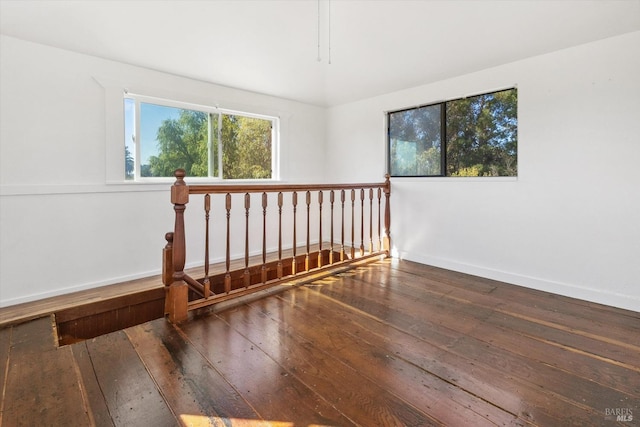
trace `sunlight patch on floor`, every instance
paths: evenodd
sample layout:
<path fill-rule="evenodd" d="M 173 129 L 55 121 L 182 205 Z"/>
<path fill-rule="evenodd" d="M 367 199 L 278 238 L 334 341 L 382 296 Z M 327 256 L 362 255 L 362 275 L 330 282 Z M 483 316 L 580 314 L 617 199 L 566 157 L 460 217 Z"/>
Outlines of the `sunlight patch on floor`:
<path fill-rule="evenodd" d="M 183 424 L 189 427 L 215 427 L 219 426 L 248 427 L 294 427 L 294 424 L 290 422 L 280 421 L 252 420 L 254 419 L 226 418 L 202 415 L 181 414 L 180 419 Z"/>
<path fill-rule="evenodd" d="M 285 421 L 275 421 L 250 419 L 232 418 L 209 416 L 203 415 L 181 414 L 180 419 L 183 424 L 189 427 L 218 427 L 216 426 L 233 427 L 294 427 L 294 423 Z M 316 424 L 310 424 L 305 427 L 330 427 Z"/>

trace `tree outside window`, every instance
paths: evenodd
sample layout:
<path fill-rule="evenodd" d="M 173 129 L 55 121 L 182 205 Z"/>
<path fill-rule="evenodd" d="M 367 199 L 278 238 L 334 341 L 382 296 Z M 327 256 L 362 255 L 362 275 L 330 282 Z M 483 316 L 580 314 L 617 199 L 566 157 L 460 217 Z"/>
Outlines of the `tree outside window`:
<path fill-rule="evenodd" d="M 388 113 L 389 171 L 392 176 L 517 176 L 517 89 L 511 89 Z"/>
<path fill-rule="evenodd" d="M 134 98 L 125 98 L 125 150 L 125 173 L 127 179 L 163 177 L 172 177 L 176 169 L 183 168 L 189 177 L 206 177 L 228 179 L 272 179 L 274 123 L 277 119 L 258 117 L 216 110 L 206 111 L 142 102 Z M 136 121 L 136 111 L 139 117 Z"/>

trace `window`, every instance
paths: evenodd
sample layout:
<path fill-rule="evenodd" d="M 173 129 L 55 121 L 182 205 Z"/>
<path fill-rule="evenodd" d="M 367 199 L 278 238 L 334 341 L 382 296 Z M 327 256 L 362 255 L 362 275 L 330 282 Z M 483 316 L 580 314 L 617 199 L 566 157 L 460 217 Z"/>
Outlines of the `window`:
<path fill-rule="evenodd" d="M 390 175 L 395 177 L 412 176 L 517 176 L 517 91 L 516 88 L 388 113 L 388 166 Z"/>
<path fill-rule="evenodd" d="M 128 94 L 124 97 L 125 161 L 125 179 L 130 180 L 143 180 L 149 178 L 173 177 L 175 169 L 182 168 L 188 177 L 227 179 L 270 179 L 275 177 L 275 162 L 274 149 L 277 142 L 277 118 L 168 101 Z"/>

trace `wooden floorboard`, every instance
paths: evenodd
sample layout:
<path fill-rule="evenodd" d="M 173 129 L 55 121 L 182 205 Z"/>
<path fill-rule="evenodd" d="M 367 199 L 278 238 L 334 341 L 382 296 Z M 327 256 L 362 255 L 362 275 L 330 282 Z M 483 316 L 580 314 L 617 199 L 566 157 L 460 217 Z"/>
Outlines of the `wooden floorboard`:
<path fill-rule="evenodd" d="M 88 342 L 85 341 L 68 347 L 71 348 L 76 365 L 82 379 L 81 385 L 88 412 L 90 419 L 90 425 L 105 426 L 115 426 L 114 422 L 99 382 L 94 368 L 91 354 L 89 353 Z"/>
<path fill-rule="evenodd" d="M 484 318 L 486 311 L 477 309 L 472 301 L 459 299 L 447 303 L 448 294 L 431 305 L 427 299 L 421 299 L 419 293 L 411 292 L 411 286 L 407 283 L 389 296 L 373 296 L 371 301 L 361 302 L 362 296 L 369 299 L 368 293 L 358 290 L 358 283 L 353 283 L 355 292 L 349 292 L 349 286 L 336 287 L 326 293 L 351 306 L 366 305 L 370 311 L 380 318 L 393 318 L 393 324 L 401 330 L 415 332 L 417 336 L 437 345 L 440 338 L 431 333 L 439 328 L 455 329 L 459 337 L 454 344 L 448 344 L 446 349 L 461 356 L 470 357 L 488 367 L 499 366 L 511 377 L 524 382 L 544 383 L 558 398 L 587 411 L 604 411 L 601 387 L 594 387 L 591 381 L 553 367 L 548 364 L 531 361 L 529 355 L 517 356 L 509 349 L 499 348 L 500 338 L 524 330 L 536 339 L 544 341 L 552 348 L 559 348 L 592 356 L 590 363 L 596 371 L 600 365 L 623 366 L 627 369 L 626 376 L 637 380 L 626 391 L 637 396 L 637 383 L 639 348 L 630 343 L 613 343 L 605 336 L 584 338 L 584 330 L 569 334 L 564 327 L 557 330 L 546 325 L 547 321 L 540 319 L 531 319 L 533 323 L 526 323 L 518 316 L 512 317 L 502 316 L 505 310 L 495 311 L 491 316 Z M 494 335 L 493 340 L 487 340 L 488 333 L 478 334 L 475 329 L 478 324 L 490 324 L 495 317 L 502 317 L 498 323 L 502 330 L 500 334 Z M 633 401 L 635 396 L 620 392 L 613 387 L 606 390 L 608 400 L 623 405 Z M 421 318 L 420 311 L 429 312 L 423 317 L 431 322 L 435 319 L 450 319 L 447 323 L 430 324 L 421 330 L 415 329 Z M 365 286 L 369 287 L 366 281 L 360 281 Z M 504 334 L 506 328 L 514 329 Z M 457 314 L 455 319 L 450 318 L 452 314 Z M 401 306 L 402 310 L 392 308 Z"/>
<path fill-rule="evenodd" d="M 57 347 L 50 317 L 0 328 L 0 424 L 4 426 L 58 425 L 99 426 L 312 426 L 627 426 L 640 424 L 640 314 L 410 262 L 384 260 L 327 277 L 262 298 L 252 298 L 226 309 L 200 310 L 189 322 L 178 325 L 159 319 L 68 346 Z M 616 419 L 616 413 L 633 417 Z"/>
<path fill-rule="evenodd" d="M 312 343 L 317 352 L 332 360 L 331 365 L 346 365 L 369 382 L 356 382 L 356 388 L 360 384 L 376 383 L 381 388 L 407 405 L 420 411 L 427 425 L 429 419 L 442 423 L 459 426 L 462 421 L 479 425 L 488 421 L 485 417 L 505 420 L 508 425 L 515 417 L 466 392 L 444 380 L 400 359 L 397 353 L 391 350 L 383 335 L 372 333 L 370 319 L 360 313 L 346 313 L 344 308 L 334 304 L 328 307 L 322 297 L 313 291 L 302 288 L 299 292 L 283 294 L 280 298 L 260 301 L 251 304 L 273 322 L 277 322 L 280 329 L 289 330 L 292 338 L 299 341 Z M 368 403 L 359 399 L 341 398 L 342 410 L 349 411 L 358 405 Z M 218 316 L 231 316 L 226 311 Z M 342 381 L 343 376 L 337 376 L 334 380 Z M 255 340 L 261 342 L 259 335 Z"/>
<path fill-rule="evenodd" d="M 43 318 L 38 320 L 22 324 L 13 328 L 9 353 L 7 374 L 3 386 L 3 400 L 2 425 L 11 426 L 48 425 L 89 425 L 90 420 L 79 383 L 80 379 L 74 364 L 70 348 L 56 348 L 52 327 L 52 318 Z"/>
<path fill-rule="evenodd" d="M 296 310 L 286 303 L 275 317 L 268 317 L 270 313 L 259 309 L 262 305 L 259 301 L 254 304 L 258 307 L 247 312 L 246 307 L 221 313 L 219 317 L 244 336 L 254 345 L 279 364 L 285 375 L 294 377 L 315 393 L 326 398 L 330 404 L 340 410 L 349 420 L 358 425 L 436 425 L 435 420 L 427 414 L 409 404 L 378 383 L 376 379 L 366 376 L 355 367 L 345 363 L 331 354 L 332 337 L 325 335 L 316 322 L 309 323 L 311 329 L 320 333 L 309 336 L 303 336 L 297 333 L 296 329 L 289 326 L 291 322 L 303 326 L 304 322 L 294 317 L 295 313 L 284 313 Z M 286 322 L 281 321 L 286 316 Z"/>
<path fill-rule="evenodd" d="M 217 319 L 209 319 L 205 321 L 195 321 L 179 326 L 194 346 L 238 391 L 256 411 L 262 419 L 287 422 L 297 425 L 317 424 L 322 425 L 355 425 L 338 411 L 322 396 L 310 389 L 296 377 L 287 374 L 287 370 L 281 366 L 282 360 L 274 360 L 252 342 L 240 334 L 227 324 Z"/>
<path fill-rule="evenodd" d="M 177 414 L 206 414 L 210 417 L 253 419 L 257 418 L 257 414 L 237 390 L 233 388 L 208 360 L 172 325 L 163 320 L 129 328 L 126 333 L 169 404 Z"/>
<path fill-rule="evenodd" d="M 510 422 L 511 416 L 516 416 L 522 421 L 543 421 L 543 425 L 558 425 L 553 413 L 560 413 L 560 409 L 573 411 L 583 417 L 582 411 L 569 408 L 562 402 L 554 401 L 547 395 L 531 385 L 505 374 L 498 367 L 480 365 L 474 358 L 475 354 L 460 354 L 455 351 L 455 343 L 463 337 L 444 328 L 433 325 L 434 332 L 428 336 L 411 332 L 409 328 L 421 322 L 404 313 L 409 308 L 387 309 L 382 305 L 368 309 L 370 304 L 343 299 L 337 299 L 350 311 L 353 306 L 358 312 L 354 315 L 347 315 L 350 323 L 342 322 L 334 326 L 334 330 L 347 331 L 352 335 L 368 342 L 374 342 L 383 350 L 363 355 L 359 363 L 372 358 L 397 360 L 401 365 L 412 365 L 419 368 L 417 379 L 431 376 L 453 385 L 459 389 L 459 402 L 464 405 L 470 405 L 470 401 L 465 401 L 464 397 L 478 396 L 490 405 L 500 409 L 508 414 L 494 414 L 491 420 L 495 420 L 500 426 Z M 328 299 L 335 300 L 340 287 L 333 285 L 329 291 L 327 286 L 318 293 L 319 300 L 313 303 L 322 308 Z M 477 412 L 489 416 L 487 408 L 472 408 Z M 366 321 L 361 311 L 373 317 Z M 475 352 L 483 352 L 485 348 L 477 348 Z M 470 419 L 464 425 L 471 425 Z"/>
<path fill-rule="evenodd" d="M 163 395 L 163 391 L 157 387 L 155 379 L 150 375 L 124 331 L 119 331 L 86 341 L 86 345 L 95 377 L 99 385 L 103 397 L 114 424 L 123 426 L 130 425 L 171 426 L 176 425 L 177 421 Z"/>
<path fill-rule="evenodd" d="M 13 333 L 13 328 L 0 329 L 0 425 L 2 425 L 2 420 L 4 412 L 4 406 L 7 399 L 5 399 L 6 393 L 6 380 L 9 367 L 9 358 L 11 342 L 11 337 Z"/>
<path fill-rule="evenodd" d="M 505 305 L 516 310 L 524 316 L 528 313 L 533 313 L 530 317 L 542 321 L 551 322 L 563 328 L 570 328 L 583 334 L 592 333 L 603 339 L 616 339 L 636 346 L 640 345 L 640 313 L 615 308 L 516 286 L 486 279 L 429 267 L 429 280 L 423 282 L 431 287 L 440 284 L 449 285 L 442 291 L 453 297 L 457 295 L 462 291 L 467 291 L 467 295 L 474 295 L 474 302 L 489 301 L 490 305 Z M 398 271 L 419 274 L 421 265 L 406 261 Z M 594 313 L 585 319 L 586 312 Z M 484 287 L 483 283 L 489 286 L 488 292 Z M 447 280 L 447 274 L 451 275 Z"/>

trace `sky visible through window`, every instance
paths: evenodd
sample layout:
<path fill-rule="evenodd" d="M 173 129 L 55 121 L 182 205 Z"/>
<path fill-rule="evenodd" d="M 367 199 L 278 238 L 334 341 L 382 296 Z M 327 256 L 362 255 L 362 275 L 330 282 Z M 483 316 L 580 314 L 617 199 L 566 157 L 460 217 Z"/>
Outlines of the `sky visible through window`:
<path fill-rule="evenodd" d="M 141 103 L 140 108 L 141 119 L 140 124 L 140 135 L 138 139 L 140 144 L 140 160 L 139 164 L 148 164 L 150 156 L 158 156 L 158 149 L 157 132 L 164 120 L 171 119 L 179 119 L 181 109 L 173 107 L 167 107 L 153 104 Z M 125 127 L 125 145 L 128 149 L 130 153 L 135 154 L 135 147 L 133 143 L 133 138 L 135 126 L 135 101 L 126 97 L 124 101 Z"/>

